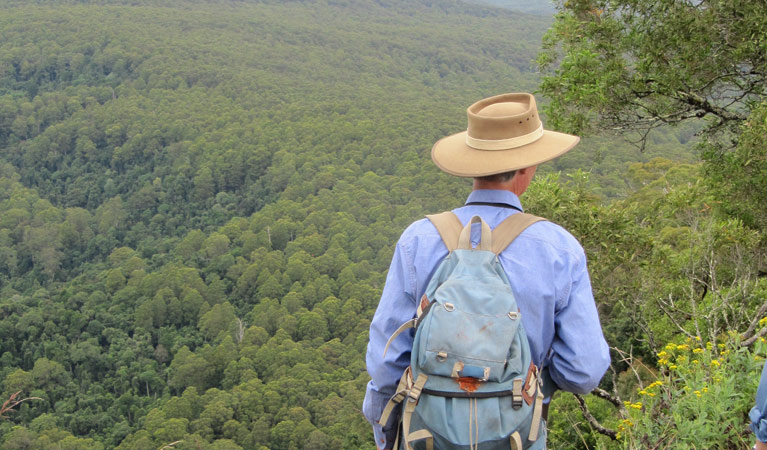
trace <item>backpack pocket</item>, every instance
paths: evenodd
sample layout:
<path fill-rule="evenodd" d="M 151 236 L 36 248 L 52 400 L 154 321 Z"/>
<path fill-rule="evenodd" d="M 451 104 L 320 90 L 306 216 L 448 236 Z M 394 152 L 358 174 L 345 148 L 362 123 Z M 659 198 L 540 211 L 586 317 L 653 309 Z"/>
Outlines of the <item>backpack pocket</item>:
<path fill-rule="evenodd" d="M 476 378 L 482 381 L 503 382 L 522 372 L 521 348 L 519 344 L 518 331 L 520 324 L 520 315 L 515 312 L 498 315 L 488 315 L 460 310 L 450 303 L 435 303 L 429 312 L 429 316 L 421 326 L 426 328 L 419 331 L 424 338 L 419 358 L 419 365 L 426 374 L 455 378 Z"/>

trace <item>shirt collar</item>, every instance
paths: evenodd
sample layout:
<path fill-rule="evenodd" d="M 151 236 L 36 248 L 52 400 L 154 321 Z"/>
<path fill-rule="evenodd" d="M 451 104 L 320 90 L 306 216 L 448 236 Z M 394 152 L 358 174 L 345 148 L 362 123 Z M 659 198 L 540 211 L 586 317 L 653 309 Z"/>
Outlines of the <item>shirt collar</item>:
<path fill-rule="evenodd" d="M 467 204 L 472 202 L 493 203 L 505 204 L 523 211 L 523 209 L 519 197 L 515 194 L 509 191 L 503 190 L 475 190 L 470 193 L 466 202 Z"/>

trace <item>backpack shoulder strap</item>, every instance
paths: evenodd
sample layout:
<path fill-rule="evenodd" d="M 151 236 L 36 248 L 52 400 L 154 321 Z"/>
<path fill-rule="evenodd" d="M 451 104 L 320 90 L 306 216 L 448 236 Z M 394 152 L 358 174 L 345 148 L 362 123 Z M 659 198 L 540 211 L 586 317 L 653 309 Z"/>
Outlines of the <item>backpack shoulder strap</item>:
<path fill-rule="evenodd" d="M 449 252 L 451 252 L 457 248 L 460 234 L 464 226 L 455 214 L 451 211 L 426 216 L 432 223 L 438 231 Z"/>
<path fill-rule="evenodd" d="M 518 237 L 521 232 L 534 223 L 541 221 L 545 221 L 546 219 L 529 214 L 523 213 L 517 213 L 511 215 L 497 226 L 492 232 L 492 250 L 496 255 L 499 254 Z"/>

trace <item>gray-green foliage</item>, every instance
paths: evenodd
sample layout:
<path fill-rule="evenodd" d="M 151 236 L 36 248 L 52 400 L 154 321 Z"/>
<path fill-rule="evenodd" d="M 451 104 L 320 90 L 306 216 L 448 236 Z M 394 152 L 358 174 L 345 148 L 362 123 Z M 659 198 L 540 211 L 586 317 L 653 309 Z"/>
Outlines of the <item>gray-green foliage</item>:
<path fill-rule="evenodd" d="M 723 208 L 737 215 L 749 225 L 763 229 L 767 223 L 758 211 L 763 210 L 762 189 L 756 188 L 765 180 L 764 148 L 753 143 L 764 139 L 764 103 L 767 86 L 767 25 L 763 19 L 767 13 L 765 2 L 715 0 L 694 2 L 679 0 L 659 2 L 648 0 L 569 0 L 563 3 L 554 24 L 544 39 L 544 49 L 538 59 L 539 65 L 548 72 L 540 88 L 552 101 L 545 109 L 556 127 L 576 132 L 600 130 L 632 135 L 643 146 L 651 130 L 688 121 L 700 122 L 704 139 L 699 145 L 708 177 L 724 203 Z"/>

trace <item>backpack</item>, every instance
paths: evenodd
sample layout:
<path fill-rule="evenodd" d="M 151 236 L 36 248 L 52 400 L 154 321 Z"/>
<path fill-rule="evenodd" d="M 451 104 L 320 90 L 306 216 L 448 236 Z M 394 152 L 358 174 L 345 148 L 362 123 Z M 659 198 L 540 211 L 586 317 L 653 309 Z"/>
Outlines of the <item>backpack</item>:
<path fill-rule="evenodd" d="M 434 273 L 419 304 L 415 318 L 402 325 L 390 338 L 384 350 L 384 354 L 395 337 L 409 328 L 416 328 L 411 357 L 411 363 L 402 376 L 396 392 L 384 409 L 379 423 L 385 424 L 396 407 L 403 403 L 399 433 L 394 448 L 439 450 L 458 449 L 505 450 L 544 449 L 546 439 L 542 411 L 543 397 L 541 375 L 532 361 L 528 341 L 508 278 L 497 257 L 528 225 L 544 219 L 522 213 L 514 213 L 493 230 L 477 215 L 464 227 L 452 211 L 426 217 L 435 225 L 449 252 Z M 481 223 L 481 241 L 475 249 L 471 245 L 471 226 L 477 222 Z"/>

